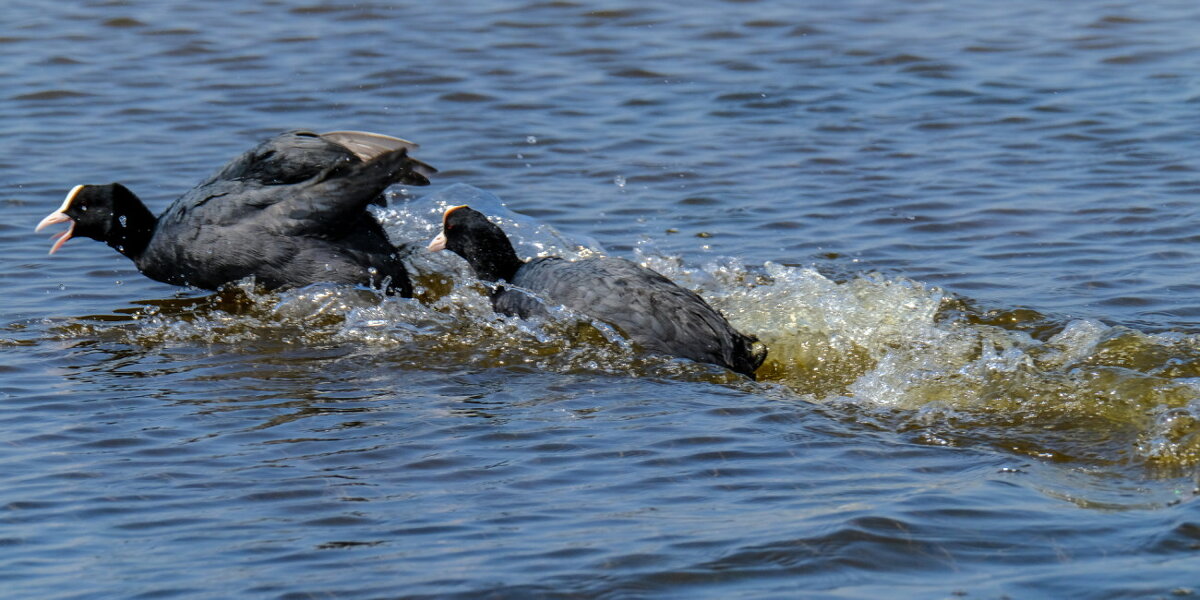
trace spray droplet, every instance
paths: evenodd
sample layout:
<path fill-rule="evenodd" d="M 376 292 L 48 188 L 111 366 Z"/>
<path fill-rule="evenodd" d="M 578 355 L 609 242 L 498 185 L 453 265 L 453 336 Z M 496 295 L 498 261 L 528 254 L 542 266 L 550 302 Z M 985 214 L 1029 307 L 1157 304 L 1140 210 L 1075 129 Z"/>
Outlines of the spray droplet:
<path fill-rule="evenodd" d="M 127 218 L 125 215 L 121 215 L 118 219 L 120 226 L 124 228 L 125 227 L 127 226 Z"/>
<path fill-rule="evenodd" d="M 620 188 L 624 188 L 626 184 L 626 177 L 619 175 L 614 177 L 613 181 L 616 186 Z"/>

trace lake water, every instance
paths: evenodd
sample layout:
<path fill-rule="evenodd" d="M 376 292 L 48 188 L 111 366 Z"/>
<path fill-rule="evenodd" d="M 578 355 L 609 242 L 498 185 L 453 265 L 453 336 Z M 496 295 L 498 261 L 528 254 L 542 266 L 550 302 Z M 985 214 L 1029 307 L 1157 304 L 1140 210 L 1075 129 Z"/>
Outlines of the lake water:
<path fill-rule="evenodd" d="M 138 1 L 8 3 L 0 39 L 0 252 L 0 507 L 0 583 L 11 598 L 1159 598 L 1200 596 L 1200 294 L 1196 276 L 1200 182 L 1200 5 L 1190 0 L 1154 2 L 630 2 L 331 3 L 298 1 L 165 3 Z M 600 252 L 639 260 L 703 295 L 772 350 L 755 383 L 708 366 L 640 354 L 603 327 L 567 318 L 529 324 L 491 315 L 481 288 L 454 256 L 413 255 L 418 299 L 383 299 L 369 290 L 322 286 L 270 295 L 241 284 L 215 294 L 154 283 L 105 246 L 79 238 L 50 258 L 47 238 L 31 230 L 77 183 L 125 182 L 156 211 L 262 137 L 293 128 L 374 130 L 422 143 L 418 156 L 442 170 L 431 188 L 395 189 L 379 216 L 395 240 L 425 242 L 437 232 L 439 207 L 467 200 L 501 217 L 524 254 Z"/>

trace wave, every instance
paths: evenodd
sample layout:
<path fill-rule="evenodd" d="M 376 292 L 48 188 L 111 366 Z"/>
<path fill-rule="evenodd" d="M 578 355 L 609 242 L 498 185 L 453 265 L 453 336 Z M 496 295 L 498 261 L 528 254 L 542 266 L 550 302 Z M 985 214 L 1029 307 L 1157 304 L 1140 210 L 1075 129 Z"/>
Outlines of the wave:
<path fill-rule="evenodd" d="M 415 240 L 406 247 L 417 298 L 393 299 L 369 288 L 320 285 L 279 293 L 264 293 L 245 281 L 212 295 L 142 301 L 111 315 L 74 319 L 55 330 L 63 338 L 87 337 L 145 346 L 179 343 L 236 347 L 351 347 L 370 354 L 384 353 L 397 368 L 444 370 L 500 368 L 679 379 L 734 386 L 784 400 L 833 406 L 868 424 L 910 432 L 919 443 L 950 445 L 987 443 L 1009 452 L 1054 461 L 1083 461 L 1103 465 L 1138 465 L 1170 476 L 1200 464 L 1200 336 L 1179 332 L 1149 333 L 1097 321 L 1056 319 L 1025 308 L 981 308 L 971 300 L 919 282 L 876 274 L 829 275 L 811 267 L 772 263 L 750 266 L 728 257 L 698 265 L 639 246 L 634 259 L 704 296 L 741 330 L 758 336 L 771 350 L 754 383 L 714 366 L 640 353 L 614 328 L 562 309 L 541 321 L 525 321 L 493 314 L 484 284 L 452 253 L 429 253 L 419 249 L 438 232 L 442 210 L 453 204 L 470 204 L 496 217 L 524 256 L 558 255 L 575 258 L 604 253 L 595 240 L 567 236 L 545 224 L 508 210 L 497 197 L 461 183 L 424 198 L 397 197 L 378 214 L 394 239 Z"/>

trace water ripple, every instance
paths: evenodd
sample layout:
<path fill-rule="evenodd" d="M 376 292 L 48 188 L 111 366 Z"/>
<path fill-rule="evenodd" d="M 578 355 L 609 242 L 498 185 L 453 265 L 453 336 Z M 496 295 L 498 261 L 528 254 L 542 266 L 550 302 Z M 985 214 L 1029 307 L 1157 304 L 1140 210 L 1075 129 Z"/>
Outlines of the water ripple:
<path fill-rule="evenodd" d="M 490 2 L 438 7 L 312 1 L 244 6 L 136 2 L 10 6 L 3 50 L 4 206 L 0 391 L 4 579 L 11 593 L 27 597 L 865 597 L 1186 596 L 1194 587 L 1200 305 L 1193 270 L 1195 4 L 915 3 L 712 3 L 682 11 L 658 3 Z M 482 289 L 454 259 L 414 254 L 418 300 L 381 299 L 374 291 L 323 287 L 270 295 L 242 285 L 214 295 L 152 283 L 104 247 L 77 239 L 52 258 L 32 227 L 77 183 L 122 180 L 158 209 L 262 136 L 294 127 L 375 130 L 421 141 L 421 156 L 442 169 L 434 192 L 465 182 L 486 190 L 525 253 L 614 253 L 644 262 L 699 292 L 773 349 L 757 384 L 713 368 L 638 353 L 610 330 L 571 315 L 535 325 L 492 316 Z M 397 241 L 429 240 L 445 195 L 423 204 L 415 190 L 399 190 L 379 216 Z"/>

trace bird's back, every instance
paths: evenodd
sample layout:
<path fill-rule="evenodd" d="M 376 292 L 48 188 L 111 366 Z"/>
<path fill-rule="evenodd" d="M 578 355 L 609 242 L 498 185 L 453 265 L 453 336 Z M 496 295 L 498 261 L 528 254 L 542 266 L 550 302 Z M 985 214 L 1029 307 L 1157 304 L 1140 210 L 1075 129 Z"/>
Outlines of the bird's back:
<path fill-rule="evenodd" d="M 555 258 L 534 259 L 520 269 L 512 284 L 531 291 L 549 302 L 558 304 L 616 326 L 632 341 L 651 351 L 722 365 L 752 377 L 764 357 L 753 348 L 754 338 L 740 333 L 719 313 L 696 294 L 677 285 L 656 272 L 620 258 L 605 257 L 572 261 Z M 514 291 L 496 297 L 496 310 L 510 314 L 528 314 L 531 310 L 528 297 Z"/>
<path fill-rule="evenodd" d="M 428 182 L 419 170 L 427 165 L 406 157 L 406 146 L 393 151 L 381 150 L 368 161 L 342 145 L 305 131 L 277 135 L 233 160 L 211 177 L 176 200 L 159 218 L 158 230 L 137 265 L 151 278 L 210 289 L 254 274 L 266 287 L 296 287 L 315 282 L 363 283 L 388 277 L 408 283 L 394 246 L 367 207 L 392 183 L 406 181 Z"/>
<path fill-rule="evenodd" d="M 209 178 L 201 186 L 217 181 L 250 181 L 265 185 L 282 185 L 293 184 L 314 177 L 326 168 L 340 161 L 359 161 L 353 152 L 314 133 L 296 131 L 281 134 L 268 139 L 228 163 Z"/>

